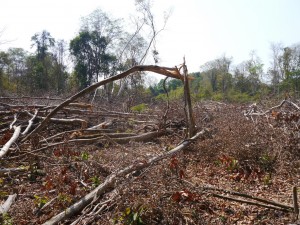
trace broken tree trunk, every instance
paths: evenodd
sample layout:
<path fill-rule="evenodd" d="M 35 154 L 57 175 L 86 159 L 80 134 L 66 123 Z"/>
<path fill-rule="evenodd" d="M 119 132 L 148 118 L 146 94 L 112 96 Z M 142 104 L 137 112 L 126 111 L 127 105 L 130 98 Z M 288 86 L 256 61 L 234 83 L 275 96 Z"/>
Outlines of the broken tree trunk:
<path fill-rule="evenodd" d="M 175 154 L 179 152 L 188 146 L 194 141 L 198 138 L 205 136 L 208 131 L 204 130 L 200 131 L 193 137 L 187 140 L 185 140 L 179 145 L 175 148 L 165 153 L 159 155 L 147 161 L 143 162 L 138 162 L 127 167 L 121 170 L 115 172 L 108 176 L 104 182 L 95 189 L 80 200 L 46 222 L 45 221 L 44 225 L 52 225 L 57 224 L 65 219 L 75 215 L 81 211 L 85 206 L 92 202 L 94 198 L 96 198 L 102 194 L 109 189 L 114 187 L 117 178 L 126 176 L 128 174 L 134 171 L 138 171 L 151 166 L 158 162 Z"/>
<path fill-rule="evenodd" d="M 185 58 L 184 61 L 183 67 L 184 79 L 184 89 L 185 107 L 185 111 L 187 120 L 188 128 L 188 137 L 190 138 L 195 135 L 196 130 L 194 118 L 192 109 L 192 105 L 191 101 L 189 84 L 188 73 L 187 68 L 185 64 Z"/>

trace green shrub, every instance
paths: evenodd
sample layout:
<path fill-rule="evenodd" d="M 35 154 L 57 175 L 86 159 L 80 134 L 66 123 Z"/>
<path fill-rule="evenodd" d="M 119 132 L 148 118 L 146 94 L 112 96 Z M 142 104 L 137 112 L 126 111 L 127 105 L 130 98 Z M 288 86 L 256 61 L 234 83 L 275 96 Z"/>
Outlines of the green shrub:
<path fill-rule="evenodd" d="M 130 108 L 131 110 L 131 111 L 140 113 L 146 111 L 148 109 L 147 104 L 143 103 L 142 104 L 136 105 Z"/>

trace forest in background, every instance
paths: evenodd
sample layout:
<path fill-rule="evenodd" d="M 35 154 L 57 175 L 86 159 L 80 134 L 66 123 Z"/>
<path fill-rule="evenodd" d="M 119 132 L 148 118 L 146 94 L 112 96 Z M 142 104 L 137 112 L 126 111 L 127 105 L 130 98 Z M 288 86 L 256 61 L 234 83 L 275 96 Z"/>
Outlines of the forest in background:
<path fill-rule="evenodd" d="M 97 9 L 81 20 L 81 25 L 75 37 L 68 43 L 64 40 L 56 40 L 48 31 L 44 30 L 33 35 L 31 39 L 33 52 L 28 52 L 21 48 L 10 48 L 6 51 L 0 50 L 0 95 L 42 95 L 61 96 L 81 90 L 100 80 L 110 77 L 125 71 L 134 66 L 146 63 L 159 65 L 159 51 L 155 45 L 156 38 L 166 25 L 169 16 L 164 18 L 164 23 L 161 27 L 157 27 L 149 3 L 142 1 L 136 1 L 137 15 L 130 30 L 124 30 L 129 27 L 123 25 L 124 21 L 111 17 L 100 9 Z M 233 102 L 246 102 L 260 99 L 262 97 L 275 97 L 280 99 L 285 95 L 299 97 L 300 81 L 300 44 L 296 43 L 291 46 L 284 46 L 278 42 L 270 45 L 270 68 L 266 67 L 259 57 L 254 51 L 249 54 L 249 59 L 233 66 L 233 58 L 224 55 L 205 63 L 204 65 L 199 65 L 199 71 L 190 74 L 193 78 L 191 82 L 191 93 L 194 99 L 201 100 L 221 100 Z M 166 95 L 163 85 L 163 79 L 156 83 L 150 81 L 141 73 L 103 87 L 97 94 L 108 99 L 123 96 L 134 98 L 134 96 L 146 96 L 152 98 L 164 99 Z M 177 98 L 183 96 L 183 85 L 181 81 L 174 79 L 166 80 L 166 88 L 170 93 L 170 98 Z"/>

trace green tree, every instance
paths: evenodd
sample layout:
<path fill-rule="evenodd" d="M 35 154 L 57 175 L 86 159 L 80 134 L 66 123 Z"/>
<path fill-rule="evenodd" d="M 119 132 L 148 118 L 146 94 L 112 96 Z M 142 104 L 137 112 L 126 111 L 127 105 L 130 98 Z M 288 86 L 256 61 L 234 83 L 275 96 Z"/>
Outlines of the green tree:
<path fill-rule="evenodd" d="M 73 57 L 75 64 L 75 73 L 78 79 L 81 88 L 86 87 L 97 81 L 102 77 L 106 78 L 108 76 L 114 73 L 116 65 L 116 56 L 112 54 L 113 44 L 115 40 L 120 34 L 120 28 L 118 25 L 118 21 L 110 19 L 105 13 L 98 9 L 87 17 L 83 19 L 82 27 L 79 33 L 70 43 L 70 52 Z"/>
<path fill-rule="evenodd" d="M 205 76 L 208 81 L 209 79 L 210 86 L 213 92 L 221 92 L 224 94 L 228 91 L 232 84 L 232 77 L 230 73 L 229 72 L 232 59 L 225 56 L 216 59 L 208 62 L 201 66 L 203 75 Z"/>
<path fill-rule="evenodd" d="M 30 75 L 30 76 L 34 77 L 33 81 L 35 82 L 34 86 L 39 90 L 48 91 L 50 86 L 50 77 L 49 70 L 52 63 L 52 56 L 49 52 L 49 48 L 53 47 L 55 43 L 55 41 L 50 34 L 50 33 L 45 30 L 44 30 L 40 33 L 36 33 L 33 37 L 32 35 L 31 41 L 34 43 L 31 45 L 36 47 L 36 54 L 34 58 L 30 58 L 31 71 L 29 71 Z"/>
<path fill-rule="evenodd" d="M 6 89 L 8 87 L 5 84 L 8 79 L 7 74 L 10 62 L 9 57 L 9 56 L 6 52 L 0 51 L 0 90 Z M 1 90 L 0 92 L 1 94 Z"/>
<path fill-rule="evenodd" d="M 54 49 L 54 53 L 53 54 L 54 60 L 53 64 L 52 71 L 54 78 L 55 82 L 55 89 L 58 94 L 60 94 L 64 92 L 66 88 L 66 81 L 68 77 L 68 73 L 66 72 L 66 68 L 65 63 L 64 63 L 67 46 L 66 42 L 63 40 L 58 40 Z"/>
<path fill-rule="evenodd" d="M 40 33 L 36 33 L 36 34 L 32 36 L 31 41 L 34 43 L 31 45 L 36 47 L 37 56 L 39 60 L 43 61 L 45 58 L 48 52 L 49 48 L 54 46 L 55 44 L 55 39 L 51 36 L 49 32 L 45 30 L 44 30 Z"/>
<path fill-rule="evenodd" d="M 26 73 L 27 68 L 26 65 L 26 60 L 28 56 L 28 54 L 24 49 L 20 48 L 9 48 L 7 52 L 10 60 L 8 72 L 10 79 L 11 82 L 13 82 L 16 88 L 16 91 L 19 92 L 22 90 L 22 82 Z"/>

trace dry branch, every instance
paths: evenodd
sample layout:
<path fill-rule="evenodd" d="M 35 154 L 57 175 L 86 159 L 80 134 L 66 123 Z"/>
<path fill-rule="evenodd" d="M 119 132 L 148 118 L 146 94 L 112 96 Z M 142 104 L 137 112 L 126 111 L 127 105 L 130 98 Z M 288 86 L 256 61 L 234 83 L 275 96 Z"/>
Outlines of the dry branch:
<path fill-rule="evenodd" d="M 73 143 L 82 144 L 95 144 L 107 141 L 114 143 L 123 144 L 131 142 L 145 142 L 151 140 L 160 136 L 166 133 L 167 132 L 172 132 L 169 130 L 165 131 L 160 131 L 150 132 L 143 134 L 129 137 L 117 138 L 110 138 L 107 134 L 103 134 L 102 137 L 91 138 L 85 139 L 72 139 L 68 141 L 63 141 L 55 143 L 53 143 L 35 150 L 16 156 L 10 158 L 10 159 L 14 159 L 22 157 L 28 154 L 31 154 L 45 150 L 49 148 L 61 145 L 69 144 Z"/>
<path fill-rule="evenodd" d="M 264 206 L 262 207 L 268 206 L 264 204 L 272 205 L 273 208 L 276 209 L 287 211 L 292 211 L 294 208 L 290 206 L 286 205 L 273 201 L 257 197 L 247 194 L 233 191 L 219 188 L 211 186 L 201 186 L 203 187 L 196 186 L 192 183 L 184 180 L 185 182 L 194 188 L 204 190 L 216 191 L 245 198 L 246 198 L 260 202 L 265 203 L 265 204 L 256 203 L 251 201 L 247 201 L 239 199 L 231 198 L 222 195 L 218 195 L 214 193 L 213 192 L 213 196 L 223 198 L 228 200 L 232 200 L 244 203 L 255 204 L 259 206 Z"/>
<path fill-rule="evenodd" d="M 29 131 L 33 124 L 34 119 L 37 117 L 38 110 L 35 110 L 35 113 L 32 117 L 28 122 L 28 126 L 27 127 L 22 133 L 22 135 L 26 135 Z"/>
<path fill-rule="evenodd" d="M 115 172 L 108 176 L 104 182 L 95 189 L 80 200 L 65 210 L 44 223 L 44 225 L 50 225 L 57 224 L 62 221 L 78 213 L 87 205 L 92 202 L 93 199 L 99 196 L 108 190 L 114 187 L 117 178 L 126 176 L 128 174 L 134 171 L 138 171 L 151 166 L 158 162 L 175 154 L 190 145 L 193 141 L 202 136 L 202 137 L 206 135 L 207 131 L 203 130 L 198 133 L 193 137 L 187 140 L 185 140 L 178 146 L 170 151 L 166 153 L 161 154 L 147 161 L 133 164 L 121 170 Z"/>
<path fill-rule="evenodd" d="M 0 175 L 4 174 L 23 172 L 27 170 L 26 168 L 0 168 Z"/>
<path fill-rule="evenodd" d="M 300 110 L 300 107 L 296 104 L 288 100 L 284 100 L 278 105 L 274 106 L 270 108 L 264 112 L 257 112 L 257 105 L 255 104 L 253 104 L 249 106 L 250 110 L 244 113 L 245 116 L 262 116 L 267 114 L 271 112 L 275 109 L 281 108 L 284 104 L 288 104 L 292 106 L 297 110 Z"/>
<path fill-rule="evenodd" d="M 13 129 L 13 127 L 17 120 L 17 114 L 14 114 L 14 119 L 10 125 L 9 129 L 11 129 L 9 130 Z"/>
<path fill-rule="evenodd" d="M 13 203 L 14 202 L 16 197 L 17 197 L 17 194 L 12 194 L 14 195 L 9 195 L 8 199 L 7 199 L 3 205 L 0 205 L 0 214 L 4 214 L 7 213 L 10 207 Z"/>
<path fill-rule="evenodd" d="M 221 198 L 227 200 L 234 201 L 247 204 L 253 205 L 257 206 L 271 209 L 276 210 L 287 211 L 291 211 L 285 208 L 281 208 L 272 206 L 259 203 L 245 200 L 234 198 L 222 195 L 221 195 L 214 193 L 213 192 L 212 196 L 215 197 Z"/>
<path fill-rule="evenodd" d="M 21 126 L 14 126 L 14 133 L 9 141 L 4 145 L 0 151 L 0 158 L 2 158 L 8 151 L 10 147 L 18 138 L 20 134 L 21 130 Z"/>

